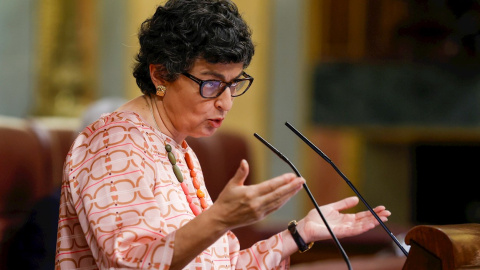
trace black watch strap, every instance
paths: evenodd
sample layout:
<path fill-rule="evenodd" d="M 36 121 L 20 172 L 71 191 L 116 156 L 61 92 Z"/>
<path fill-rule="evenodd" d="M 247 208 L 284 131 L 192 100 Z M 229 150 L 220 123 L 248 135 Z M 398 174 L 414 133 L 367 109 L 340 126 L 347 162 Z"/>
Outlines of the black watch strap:
<path fill-rule="evenodd" d="M 313 242 L 306 244 L 305 242 L 298 232 L 296 228 L 297 224 L 296 220 L 292 220 L 288 225 L 288 229 L 292 236 L 294 240 L 298 247 L 300 253 L 306 252 L 307 251 L 313 246 Z"/>

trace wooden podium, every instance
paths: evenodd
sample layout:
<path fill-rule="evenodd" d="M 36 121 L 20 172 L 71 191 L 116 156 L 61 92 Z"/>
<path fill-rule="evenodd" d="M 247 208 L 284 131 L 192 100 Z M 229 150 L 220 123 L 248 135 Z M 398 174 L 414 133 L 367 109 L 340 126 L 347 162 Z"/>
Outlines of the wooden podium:
<path fill-rule="evenodd" d="M 456 224 L 454 225 L 422 225 L 412 228 L 405 237 L 405 243 L 410 245 L 410 249 L 409 254 L 402 270 L 453 270 L 480 269 L 480 224 Z"/>

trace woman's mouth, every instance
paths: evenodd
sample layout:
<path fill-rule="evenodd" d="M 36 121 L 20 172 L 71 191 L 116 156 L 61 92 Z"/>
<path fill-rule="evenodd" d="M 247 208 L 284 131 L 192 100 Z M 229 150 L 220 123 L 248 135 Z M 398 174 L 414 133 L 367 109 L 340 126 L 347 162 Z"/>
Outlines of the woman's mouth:
<path fill-rule="evenodd" d="M 222 118 L 217 118 L 215 119 L 209 119 L 209 122 L 211 126 L 215 128 L 219 128 L 221 125 L 224 119 Z"/>

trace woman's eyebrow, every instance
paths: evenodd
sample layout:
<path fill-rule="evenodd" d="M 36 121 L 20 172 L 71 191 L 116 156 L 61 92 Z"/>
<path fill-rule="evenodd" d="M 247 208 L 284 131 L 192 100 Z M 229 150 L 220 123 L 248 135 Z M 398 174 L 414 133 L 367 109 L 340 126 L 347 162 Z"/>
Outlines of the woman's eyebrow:
<path fill-rule="evenodd" d="M 210 75 L 216 77 L 221 80 L 225 82 L 227 82 L 224 80 L 226 80 L 224 75 L 213 71 L 205 71 L 207 72 L 202 72 L 201 75 Z M 243 69 L 237 76 L 232 79 L 233 80 L 238 79 L 241 75 L 242 77 L 243 71 Z"/>

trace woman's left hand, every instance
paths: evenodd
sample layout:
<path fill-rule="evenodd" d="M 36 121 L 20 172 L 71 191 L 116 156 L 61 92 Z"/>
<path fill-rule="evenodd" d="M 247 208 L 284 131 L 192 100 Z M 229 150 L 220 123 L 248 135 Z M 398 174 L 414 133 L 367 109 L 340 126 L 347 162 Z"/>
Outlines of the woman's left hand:
<path fill-rule="evenodd" d="M 339 212 L 351 208 L 357 205 L 359 201 L 358 197 L 352 196 L 336 202 L 325 205 L 320 207 L 320 210 L 327 221 L 330 227 L 337 238 L 340 238 L 357 235 L 365 232 L 375 227 L 379 223 L 375 217 L 368 210 L 351 214 L 344 214 Z M 297 228 L 304 239 L 307 243 L 331 238 L 327 228 L 316 209 L 312 209 L 305 218 L 300 221 Z M 383 222 L 387 221 L 387 217 L 391 215 L 390 211 L 386 210 L 384 206 L 378 206 L 373 209 L 378 216 Z"/>

